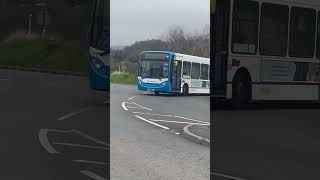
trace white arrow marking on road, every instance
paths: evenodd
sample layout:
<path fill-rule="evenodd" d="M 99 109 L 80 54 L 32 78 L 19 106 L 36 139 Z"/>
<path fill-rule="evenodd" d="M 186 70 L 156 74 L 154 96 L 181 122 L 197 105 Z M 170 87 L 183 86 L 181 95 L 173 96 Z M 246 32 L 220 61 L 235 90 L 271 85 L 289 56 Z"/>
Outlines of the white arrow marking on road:
<path fill-rule="evenodd" d="M 107 179 L 96 174 L 90 171 L 86 171 L 88 170 L 84 171 L 80 171 L 81 173 L 86 175 L 96 180 L 107 180 Z"/>
<path fill-rule="evenodd" d="M 179 116 L 174 116 L 174 117 L 183 119 L 192 121 L 197 122 L 208 124 L 210 124 L 210 123 L 198 120 L 189 118 L 187 118 Z"/>
<path fill-rule="evenodd" d="M 54 144 L 67 146 L 80 147 L 87 148 L 98 149 L 105 150 L 109 150 L 109 148 L 96 146 L 87 145 L 75 144 L 70 143 L 56 142 L 52 143 Z"/>
<path fill-rule="evenodd" d="M 147 110 L 152 111 L 152 109 L 142 106 L 136 103 L 132 102 L 128 103 L 130 102 L 122 102 L 122 108 L 127 111 L 128 111 L 128 108 L 139 109 L 143 109 Z M 126 106 L 126 104 L 136 105 L 138 107 L 130 106 Z"/>
<path fill-rule="evenodd" d="M 137 96 L 133 96 L 133 97 L 128 98 L 129 101 L 135 98 Z"/>
<path fill-rule="evenodd" d="M 53 154 L 57 154 L 60 152 L 58 152 L 53 148 L 49 142 L 47 135 L 48 131 L 47 129 L 41 129 L 39 132 L 38 136 L 40 143 L 49 153 Z"/>
<path fill-rule="evenodd" d="M 235 180 L 247 180 L 242 178 L 232 176 L 219 173 L 212 172 L 213 175 L 222 177 Z"/>
<path fill-rule="evenodd" d="M 161 120 L 149 119 L 150 121 L 161 122 L 177 123 L 180 124 L 178 123 L 185 124 L 189 124 L 192 125 L 190 124 L 195 125 L 208 125 L 208 123 L 193 123 L 189 122 L 175 121 L 165 120 Z"/>
<path fill-rule="evenodd" d="M 148 120 L 137 115 L 134 116 L 144 121 L 159 127 L 167 130 L 169 129 L 171 129 L 165 126 L 163 126 L 161 125 Z"/>
<path fill-rule="evenodd" d="M 137 112 L 132 112 L 135 114 L 141 114 L 146 115 L 157 116 L 161 116 L 172 117 L 172 115 L 168 115 L 156 114 L 149 113 Z"/>
<path fill-rule="evenodd" d="M 88 106 L 87 108 L 80 109 L 79 111 L 73 112 L 70 113 L 58 118 L 57 120 L 62 121 L 60 120 L 65 120 L 72 117 L 77 115 L 81 113 L 89 110 Z"/>
<path fill-rule="evenodd" d="M 122 108 L 127 111 L 128 110 L 126 106 L 125 107 L 126 102 L 122 102 Z"/>
<path fill-rule="evenodd" d="M 107 165 L 107 163 L 103 162 L 94 161 L 82 160 L 72 160 L 73 162 L 84 163 L 94 164 L 103 165 Z"/>
<path fill-rule="evenodd" d="M 75 134 L 79 134 L 78 135 L 90 140 L 91 140 L 99 144 L 100 144 L 104 145 L 108 147 L 110 146 L 106 143 L 102 141 L 88 135 L 78 130 L 72 129 L 71 131 L 75 133 Z"/>

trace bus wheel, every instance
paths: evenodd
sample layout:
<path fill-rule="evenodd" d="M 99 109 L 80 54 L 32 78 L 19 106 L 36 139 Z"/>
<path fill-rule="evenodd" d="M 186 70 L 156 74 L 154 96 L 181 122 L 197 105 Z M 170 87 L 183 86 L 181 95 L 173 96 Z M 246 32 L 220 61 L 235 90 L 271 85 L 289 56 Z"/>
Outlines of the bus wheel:
<path fill-rule="evenodd" d="M 156 96 L 159 96 L 160 94 L 160 92 L 158 91 L 156 91 L 154 92 Z"/>
<path fill-rule="evenodd" d="M 183 94 L 182 92 L 183 96 L 188 96 L 189 94 L 189 88 L 187 84 L 186 83 L 183 87 Z"/>
<path fill-rule="evenodd" d="M 233 83 L 232 98 L 232 107 L 236 109 L 240 109 L 245 107 L 249 99 L 249 92 L 248 88 L 244 83 L 244 82 L 239 79 L 238 79 Z"/>

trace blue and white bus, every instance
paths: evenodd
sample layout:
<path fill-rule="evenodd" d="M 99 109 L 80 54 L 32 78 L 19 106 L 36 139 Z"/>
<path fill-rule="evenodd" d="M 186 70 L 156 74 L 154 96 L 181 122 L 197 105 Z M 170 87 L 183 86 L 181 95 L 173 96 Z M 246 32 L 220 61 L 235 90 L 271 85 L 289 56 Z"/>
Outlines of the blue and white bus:
<path fill-rule="evenodd" d="M 160 51 L 146 51 L 141 53 L 140 58 L 138 72 L 138 81 L 137 85 L 139 90 L 147 91 L 151 91 L 158 95 L 161 93 L 177 93 L 185 95 L 192 94 L 210 94 L 210 59 L 206 58 L 176 53 L 172 52 Z"/>
<path fill-rule="evenodd" d="M 216 0 L 217 8 L 211 10 L 211 18 L 215 20 L 214 24 L 215 30 L 211 45 L 212 51 L 213 85 L 212 94 L 215 100 L 231 101 L 234 107 L 240 108 L 246 105 L 250 101 L 320 101 L 320 4 L 319 0 Z M 210 3 L 215 4 L 215 0 Z"/>
<path fill-rule="evenodd" d="M 110 1 L 104 0 L 90 0 L 90 15 L 88 31 L 89 55 L 89 76 L 90 88 L 94 90 L 103 91 L 110 91 L 109 78 L 109 74 L 110 64 L 109 60 L 110 46 L 110 19 L 109 15 L 110 5 Z"/>

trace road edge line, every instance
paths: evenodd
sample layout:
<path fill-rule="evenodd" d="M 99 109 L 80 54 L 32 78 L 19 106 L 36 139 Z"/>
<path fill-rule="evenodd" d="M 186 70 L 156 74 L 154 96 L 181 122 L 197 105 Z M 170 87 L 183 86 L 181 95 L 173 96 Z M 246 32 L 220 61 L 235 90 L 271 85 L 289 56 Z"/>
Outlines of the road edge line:
<path fill-rule="evenodd" d="M 191 126 L 195 126 L 192 124 L 190 125 L 188 125 L 183 128 L 183 132 L 182 135 L 186 138 L 193 142 L 203 145 L 208 146 L 210 146 L 210 140 L 203 137 L 197 135 L 189 131 L 189 129 Z"/>

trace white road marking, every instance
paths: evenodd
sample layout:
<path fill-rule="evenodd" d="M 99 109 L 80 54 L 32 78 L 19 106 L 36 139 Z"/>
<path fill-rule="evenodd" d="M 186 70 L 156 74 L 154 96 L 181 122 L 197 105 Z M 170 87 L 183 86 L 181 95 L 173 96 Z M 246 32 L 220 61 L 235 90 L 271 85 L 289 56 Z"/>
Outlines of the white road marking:
<path fill-rule="evenodd" d="M 142 108 L 145 109 L 152 111 L 152 109 L 142 106 L 134 102 L 131 102 L 131 104 L 133 104 Z"/>
<path fill-rule="evenodd" d="M 136 103 L 132 102 L 128 103 L 130 102 L 122 102 L 122 108 L 127 111 L 128 111 L 128 108 L 139 109 L 143 109 L 147 110 L 152 111 L 152 109 L 142 106 Z M 138 107 L 130 106 L 126 106 L 126 104 L 131 104 L 132 106 L 132 104 L 137 106 Z"/>
<path fill-rule="evenodd" d="M 56 132 L 67 133 L 71 133 L 71 131 L 59 130 L 46 130 L 49 132 Z"/>
<path fill-rule="evenodd" d="M 88 110 L 89 110 L 88 106 L 87 108 L 84 108 L 78 111 L 74 112 L 72 112 L 63 116 L 58 118 L 57 120 L 62 121 L 60 120 L 65 120 L 72 117 L 77 115 Z"/>
<path fill-rule="evenodd" d="M 109 150 L 109 148 L 96 146 L 86 145 L 77 144 L 67 143 L 57 142 L 52 143 L 54 144 L 68 146 L 78 147 L 89 148 L 96 149 Z"/>
<path fill-rule="evenodd" d="M 83 137 L 93 141 L 99 144 L 100 144 L 104 145 L 108 147 L 110 146 L 106 143 L 102 141 L 88 135 L 78 130 L 74 129 L 71 130 L 71 131 Z"/>
<path fill-rule="evenodd" d="M 103 165 L 107 165 L 107 163 L 103 162 L 94 161 L 82 160 L 72 160 L 73 162 L 84 163 L 94 164 Z"/>
<path fill-rule="evenodd" d="M 80 171 L 81 173 L 90 177 L 93 179 L 98 180 L 107 180 L 107 179 L 96 174 L 90 171 L 86 170 L 84 171 Z"/>
<path fill-rule="evenodd" d="M 127 111 L 128 110 L 126 106 L 124 105 L 128 102 L 122 102 L 122 108 Z"/>
<path fill-rule="evenodd" d="M 169 129 L 171 129 L 165 126 L 163 126 L 161 125 L 148 120 L 137 115 L 134 116 L 144 121 L 159 127 L 167 130 Z"/>
<path fill-rule="evenodd" d="M 160 122 L 161 122 L 177 123 L 178 124 L 188 124 L 192 125 L 190 124 L 195 125 L 209 125 L 206 123 L 193 123 L 189 122 L 177 121 L 163 120 L 162 120 L 148 119 L 151 121 Z"/>
<path fill-rule="evenodd" d="M 172 115 L 169 115 L 157 114 L 146 113 L 140 112 L 132 112 L 135 114 L 141 114 L 148 115 L 157 116 L 161 116 L 172 117 Z"/>
<path fill-rule="evenodd" d="M 137 96 L 133 96 L 133 97 L 128 98 L 129 101 L 135 98 Z"/>
<path fill-rule="evenodd" d="M 207 122 L 194 119 L 182 117 L 180 116 L 174 116 L 174 117 L 183 119 L 192 121 L 197 122 L 208 124 L 211 124 Z"/>
<path fill-rule="evenodd" d="M 38 136 L 40 143 L 49 153 L 54 154 L 58 154 L 59 152 L 54 149 L 49 142 L 47 135 L 48 131 L 47 129 L 41 129 L 39 132 Z"/>
<path fill-rule="evenodd" d="M 212 173 L 213 175 L 222 177 L 235 180 L 247 180 L 242 178 L 232 176 L 219 173 L 213 172 Z"/>
<path fill-rule="evenodd" d="M 0 79 L 0 81 L 8 81 L 10 79 Z"/>

